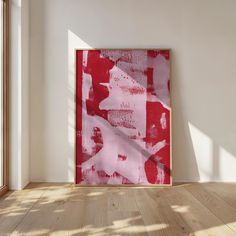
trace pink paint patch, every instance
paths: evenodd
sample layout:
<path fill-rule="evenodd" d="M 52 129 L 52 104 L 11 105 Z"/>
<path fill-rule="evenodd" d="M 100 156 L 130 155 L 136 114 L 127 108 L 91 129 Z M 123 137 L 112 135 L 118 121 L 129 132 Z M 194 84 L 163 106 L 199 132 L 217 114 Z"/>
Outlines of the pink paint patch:
<path fill-rule="evenodd" d="M 126 92 L 132 95 L 133 94 L 144 94 L 146 91 L 146 89 L 141 87 L 129 87 L 121 86 L 122 91 Z"/>
<path fill-rule="evenodd" d="M 108 120 L 111 125 L 115 127 L 123 127 L 128 128 L 135 129 L 133 117 L 132 119 L 133 114 L 133 111 L 131 110 L 109 110 L 108 113 Z"/>

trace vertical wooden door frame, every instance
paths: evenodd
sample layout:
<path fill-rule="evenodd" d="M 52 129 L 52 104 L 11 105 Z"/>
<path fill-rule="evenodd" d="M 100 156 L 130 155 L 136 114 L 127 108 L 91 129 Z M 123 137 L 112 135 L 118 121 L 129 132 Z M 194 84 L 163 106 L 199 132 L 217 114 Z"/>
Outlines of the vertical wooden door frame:
<path fill-rule="evenodd" d="M 2 105 L 3 119 L 3 141 L 2 143 L 3 147 L 2 152 L 3 150 L 3 185 L 0 189 L 0 196 L 1 196 L 8 191 L 9 187 L 9 45 L 10 41 L 9 36 L 9 0 L 1 0 L 3 5 L 3 46 L 2 44 L 3 50 L 3 77 L 2 75 L 3 83 L 2 82 L 3 90 L 3 101 Z"/>

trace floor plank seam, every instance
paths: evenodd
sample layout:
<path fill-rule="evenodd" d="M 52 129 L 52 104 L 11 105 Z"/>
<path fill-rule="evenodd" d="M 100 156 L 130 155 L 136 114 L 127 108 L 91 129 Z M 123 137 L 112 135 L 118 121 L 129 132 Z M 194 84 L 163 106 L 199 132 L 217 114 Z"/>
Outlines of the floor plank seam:
<path fill-rule="evenodd" d="M 226 204 L 232 208 L 236 210 L 236 208 L 228 202 L 216 192 L 212 192 L 212 191 L 207 189 L 206 187 L 202 186 L 205 190 L 213 194 L 216 194 L 221 200 L 225 202 L 225 204 Z"/>
<path fill-rule="evenodd" d="M 227 205 L 235 210 L 235 207 L 234 207 L 229 203 L 222 198 L 217 192 L 214 192 L 215 195 L 216 193 L 217 197 L 218 197 Z M 211 194 L 213 194 L 213 192 L 212 191 L 207 189 L 206 187 L 202 186 L 202 188 L 203 188 L 208 192 Z M 229 226 L 228 225 L 228 223 L 226 224 L 225 225 L 231 229 L 236 235 L 236 231 Z M 210 210 L 209 207 L 208 209 Z M 216 217 L 218 218 L 217 215 Z"/>
<path fill-rule="evenodd" d="M 219 218 L 218 217 L 211 209 L 202 203 L 201 204 L 201 200 L 200 202 L 187 188 L 186 190 L 186 187 L 183 188 L 187 191 L 189 192 L 187 193 L 190 193 L 198 202 L 212 214 L 223 224 L 221 225 L 224 225 L 231 231 L 236 235 L 236 232 L 230 227 L 229 226 L 229 225 L 225 223 Z"/>
<path fill-rule="evenodd" d="M 187 224 L 189 223 L 187 222 L 186 221 L 182 216 L 182 215 L 176 212 L 174 212 L 174 216 L 179 218 L 180 220 L 184 225 L 185 229 L 187 229 L 188 232 L 187 233 L 192 236 L 195 236 L 195 233 L 193 232 L 191 232 L 191 225 Z M 171 210 L 172 207 L 172 204 L 167 200 L 165 200 L 165 202 Z M 168 200 L 168 197 L 167 198 Z"/>
<path fill-rule="evenodd" d="M 135 188 L 134 190 L 134 198 L 135 204 L 140 215 L 143 223 L 146 230 L 147 235 L 150 235 L 147 229 L 147 226 L 143 217 L 139 204 L 138 204 L 136 195 L 137 193 Z"/>
<path fill-rule="evenodd" d="M 44 190 L 35 203 L 33 203 L 31 207 L 27 210 L 25 214 L 19 222 L 18 222 L 10 234 L 9 232 L 9 235 L 12 235 L 17 228 L 24 220 L 29 213 L 32 209 L 39 201 L 42 197 L 48 190 L 49 189 L 45 190 Z"/>
<path fill-rule="evenodd" d="M 59 218 L 57 218 L 55 222 L 52 222 L 49 228 L 49 230 L 48 234 L 50 235 L 56 232 L 54 232 L 55 230 L 55 225 L 60 221 L 63 216 L 62 214 Z M 70 196 L 67 196 L 65 199 L 64 204 L 63 202 L 64 209 L 66 205 L 66 202 L 67 204 L 70 198 Z M 73 190 L 70 186 L 68 189 L 70 190 L 70 194 L 71 194 Z"/>

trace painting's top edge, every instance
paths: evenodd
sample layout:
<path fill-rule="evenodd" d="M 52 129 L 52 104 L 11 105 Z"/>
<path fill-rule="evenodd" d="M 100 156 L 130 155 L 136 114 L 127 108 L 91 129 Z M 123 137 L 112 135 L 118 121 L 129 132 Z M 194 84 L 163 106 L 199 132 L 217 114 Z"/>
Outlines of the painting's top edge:
<path fill-rule="evenodd" d="M 77 51 L 82 50 L 166 50 L 171 51 L 171 49 L 169 48 L 75 48 L 76 51 L 79 50 Z"/>

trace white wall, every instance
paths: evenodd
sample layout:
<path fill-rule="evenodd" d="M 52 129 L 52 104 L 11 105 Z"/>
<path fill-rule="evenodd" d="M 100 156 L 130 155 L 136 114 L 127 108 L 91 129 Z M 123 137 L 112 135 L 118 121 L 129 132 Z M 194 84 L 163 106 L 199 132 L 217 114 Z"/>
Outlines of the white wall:
<path fill-rule="evenodd" d="M 29 88 L 28 90 L 29 82 L 29 0 L 10 0 L 10 35 L 11 39 L 10 48 L 10 66 L 10 116 L 11 118 L 10 123 L 10 189 L 21 189 L 29 183 L 29 101 Z"/>
<path fill-rule="evenodd" d="M 235 94 L 236 82 L 236 0 L 122 0 L 118 1 L 112 0 L 30 0 L 30 91 L 30 175 L 31 181 L 55 181 L 62 182 L 73 181 L 74 157 L 74 49 L 87 47 L 98 48 L 159 48 L 166 47 L 172 49 L 172 64 L 171 68 L 173 121 L 173 173 L 174 181 L 206 181 L 213 180 L 236 181 L 236 123 Z"/>

